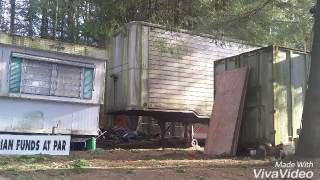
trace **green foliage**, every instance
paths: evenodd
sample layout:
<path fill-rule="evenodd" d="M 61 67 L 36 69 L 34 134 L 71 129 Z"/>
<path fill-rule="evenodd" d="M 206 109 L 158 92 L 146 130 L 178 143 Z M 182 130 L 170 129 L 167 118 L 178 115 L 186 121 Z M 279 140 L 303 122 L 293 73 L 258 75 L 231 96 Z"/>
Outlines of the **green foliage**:
<path fill-rule="evenodd" d="M 216 33 L 260 44 L 275 44 L 277 45 L 303 49 L 310 47 L 310 37 L 312 22 L 312 17 L 308 10 L 312 7 L 312 1 L 293 0 L 289 1 L 275 0 L 256 1 L 252 0 L 239 0 L 229 4 L 223 11 L 217 11 L 211 8 L 207 5 L 206 7 L 210 13 L 209 15 L 203 18 L 203 24 L 199 27 L 199 31 L 203 31 L 207 33 Z"/>
<path fill-rule="evenodd" d="M 295 48 L 304 49 L 310 49 L 310 41 L 312 22 L 313 19 L 308 10 L 314 5 L 314 0 L 212 0 L 103 0 L 16 0 L 16 18 L 15 29 L 17 34 L 32 36 L 40 36 L 45 38 L 58 39 L 69 42 L 85 43 L 91 45 L 104 46 L 106 38 L 111 36 L 114 32 L 122 30 L 123 26 L 130 21 L 145 21 L 153 23 L 161 24 L 170 28 L 182 28 L 198 32 L 231 37 L 261 44 L 273 44 Z M 4 9 L 10 9 L 10 5 L 0 0 L 3 6 L 0 10 L 0 29 L 3 31 L 9 31 L 10 23 L 9 18 L 4 16 Z"/>

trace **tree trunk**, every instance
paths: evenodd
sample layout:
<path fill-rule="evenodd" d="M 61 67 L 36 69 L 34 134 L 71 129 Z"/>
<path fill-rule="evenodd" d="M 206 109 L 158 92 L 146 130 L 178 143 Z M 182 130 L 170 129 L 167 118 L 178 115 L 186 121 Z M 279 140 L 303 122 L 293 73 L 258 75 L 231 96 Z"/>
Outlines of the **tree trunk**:
<path fill-rule="evenodd" d="M 27 23 L 28 21 L 27 28 L 27 33 L 29 37 L 30 35 L 30 37 L 34 35 L 33 26 L 33 19 L 35 15 L 34 8 L 35 8 L 33 4 L 33 0 L 29 0 L 29 5 L 27 15 Z"/>
<path fill-rule="evenodd" d="M 79 42 L 80 38 L 79 36 L 80 22 L 79 23 L 80 19 L 79 21 L 81 10 L 82 10 L 81 8 L 81 4 L 77 1 L 76 0 L 75 11 L 75 26 L 76 24 L 75 29 L 75 41 L 78 42 Z"/>
<path fill-rule="evenodd" d="M 15 33 L 15 11 L 16 13 L 15 8 L 16 8 L 15 1 L 15 0 L 10 0 L 10 7 L 11 5 L 10 12 L 10 32 L 11 34 Z"/>
<path fill-rule="evenodd" d="M 313 30 L 314 32 L 313 42 L 311 54 L 311 64 L 309 77 L 308 84 L 308 88 L 306 94 L 305 102 L 303 111 L 302 130 L 300 137 L 300 140 L 298 145 L 297 154 L 301 156 L 314 157 L 319 157 L 320 155 L 320 121 L 320 69 L 320 34 L 317 32 L 320 32 L 320 0 L 317 0 L 317 4 L 315 8 L 314 17 L 315 18 Z"/>
<path fill-rule="evenodd" d="M 66 23 L 65 16 L 65 3 L 63 0 L 61 4 L 60 2 L 60 10 L 59 15 L 61 18 L 59 31 L 60 35 L 60 40 L 63 41 L 65 37 L 64 38 L 65 34 L 64 32 L 65 30 L 65 21 Z"/>
<path fill-rule="evenodd" d="M 47 7 L 48 6 L 44 5 L 43 6 L 41 9 L 42 15 L 41 22 L 40 33 L 40 37 L 45 38 L 49 37 L 48 36 L 48 14 Z"/>
<path fill-rule="evenodd" d="M 74 33 L 75 29 L 74 20 L 74 7 L 73 7 L 74 5 L 73 0 L 69 0 L 68 2 L 67 17 L 68 31 L 67 29 L 68 35 L 68 39 L 70 42 L 74 42 Z"/>
<path fill-rule="evenodd" d="M 52 28 L 52 36 L 51 34 L 52 39 L 56 39 L 56 31 L 58 22 L 58 18 L 59 4 L 59 0 L 52 0 L 53 5 L 54 3 L 54 9 L 53 7 L 54 11 L 53 10 L 54 14 L 52 17 L 53 19 Z"/>
<path fill-rule="evenodd" d="M 174 3 L 172 11 L 173 13 L 173 25 L 174 27 L 178 26 L 180 22 L 179 23 L 180 19 L 180 14 L 179 10 L 180 12 L 179 0 L 175 0 Z"/>
<path fill-rule="evenodd" d="M 3 12 L 4 6 L 3 8 L 4 5 L 3 0 L 0 0 L 0 30 L 3 31 L 3 24 L 2 26 L 3 22 Z"/>

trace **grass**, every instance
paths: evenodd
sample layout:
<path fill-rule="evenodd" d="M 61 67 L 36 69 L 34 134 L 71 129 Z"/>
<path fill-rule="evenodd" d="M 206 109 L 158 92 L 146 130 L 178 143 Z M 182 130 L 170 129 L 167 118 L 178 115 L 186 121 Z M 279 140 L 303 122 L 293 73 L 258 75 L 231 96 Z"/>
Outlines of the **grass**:
<path fill-rule="evenodd" d="M 82 159 L 78 159 L 74 161 L 70 164 L 71 169 L 76 172 L 81 173 L 79 172 L 84 172 L 84 168 L 89 166 L 89 165 L 88 161 Z"/>
<path fill-rule="evenodd" d="M 5 166 L 9 164 L 9 162 L 5 160 L 1 161 L 0 162 L 0 166 Z"/>
<path fill-rule="evenodd" d="M 52 159 L 52 157 L 48 156 L 41 155 L 37 156 L 30 156 L 22 155 L 24 156 L 19 156 L 16 160 L 21 163 L 30 164 L 40 163 L 42 162 L 51 161 Z"/>

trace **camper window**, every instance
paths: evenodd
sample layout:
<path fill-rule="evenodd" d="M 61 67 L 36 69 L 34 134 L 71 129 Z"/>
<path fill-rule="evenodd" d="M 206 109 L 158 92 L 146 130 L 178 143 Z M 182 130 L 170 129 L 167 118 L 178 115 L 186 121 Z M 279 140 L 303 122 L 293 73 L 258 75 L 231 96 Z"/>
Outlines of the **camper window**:
<path fill-rule="evenodd" d="M 37 95 L 52 96 L 91 99 L 93 87 L 94 69 L 85 67 L 62 64 L 56 63 L 12 57 L 11 59 L 10 66 L 9 89 L 10 93 L 14 93 L 31 94 Z"/>

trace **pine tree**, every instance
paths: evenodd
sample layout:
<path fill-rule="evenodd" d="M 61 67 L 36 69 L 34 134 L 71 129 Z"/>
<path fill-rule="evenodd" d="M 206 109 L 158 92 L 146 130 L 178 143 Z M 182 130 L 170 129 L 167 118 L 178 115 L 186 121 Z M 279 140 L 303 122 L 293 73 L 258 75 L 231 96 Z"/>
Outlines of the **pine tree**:
<path fill-rule="evenodd" d="M 16 10 L 15 12 L 16 6 L 16 1 L 14 0 L 10 0 L 10 33 L 13 34 L 15 33 L 15 18 Z"/>
<path fill-rule="evenodd" d="M 300 141 L 298 145 L 298 155 L 302 156 L 313 157 L 320 157 L 320 150 L 319 152 L 320 144 L 319 140 L 320 138 L 320 121 L 319 117 L 320 109 L 319 111 L 320 103 L 320 70 L 319 72 L 320 64 L 320 37 L 318 32 L 320 32 L 320 0 L 317 0 L 317 4 L 312 10 L 315 19 L 313 29 L 314 34 L 312 47 L 310 72 L 309 76 L 308 87 L 306 94 L 305 103 L 303 111 L 302 132 L 300 136 Z"/>

